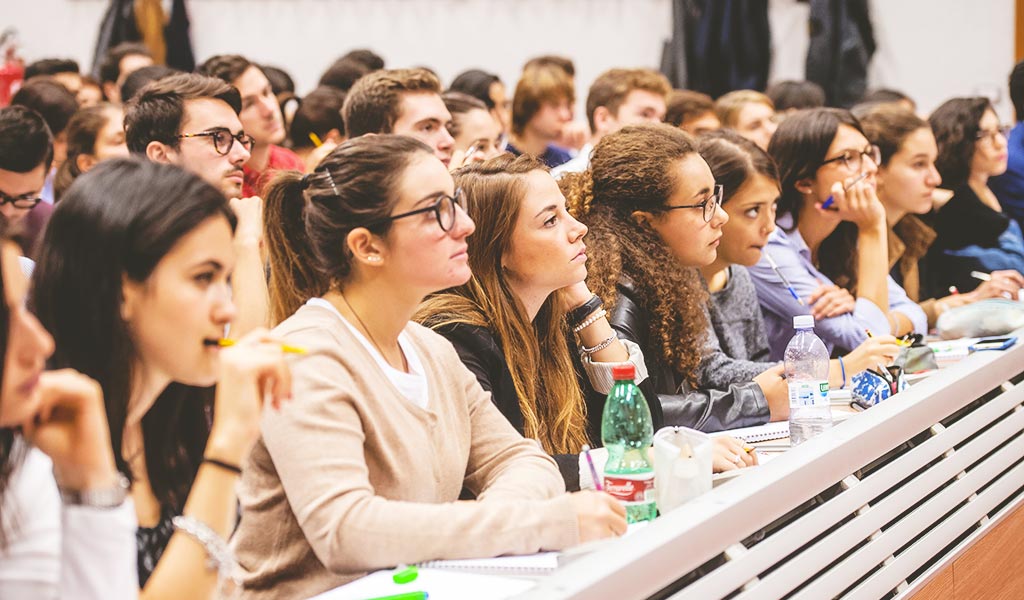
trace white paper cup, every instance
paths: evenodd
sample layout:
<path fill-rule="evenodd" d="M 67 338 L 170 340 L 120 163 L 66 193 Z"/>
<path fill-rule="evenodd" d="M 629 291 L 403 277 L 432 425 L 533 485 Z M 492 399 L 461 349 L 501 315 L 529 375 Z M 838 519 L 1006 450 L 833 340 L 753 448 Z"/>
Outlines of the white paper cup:
<path fill-rule="evenodd" d="M 654 436 L 655 487 L 657 503 L 660 512 L 664 514 L 678 507 L 691 499 L 710 491 L 712 487 L 712 473 L 713 451 L 711 437 L 705 433 L 684 427 L 666 427 L 659 430 Z M 685 447 L 689 448 L 690 457 L 685 457 Z"/>

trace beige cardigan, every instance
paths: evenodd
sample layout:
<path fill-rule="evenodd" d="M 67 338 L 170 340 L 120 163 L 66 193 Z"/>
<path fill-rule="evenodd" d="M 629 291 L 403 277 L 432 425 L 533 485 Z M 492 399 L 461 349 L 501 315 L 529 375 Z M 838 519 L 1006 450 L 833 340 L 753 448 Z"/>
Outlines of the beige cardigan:
<path fill-rule="evenodd" d="M 429 405 L 423 410 L 400 395 L 370 355 L 336 314 L 324 307 L 304 306 L 274 331 L 290 344 L 305 346 L 310 352 L 292 362 L 294 400 L 279 411 L 268 410 L 262 424 L 262 435 L 246 463 L 238 492 L 243 514 L 232 544 L 242 568 L 246 598 L 304 598 L 339 586 L 371 570 L 432 559 L 471 558 L 561 549 L 578 543 L 577 519 L 555 463 L 532 442 L 521 437 L 502 416 L 445 338 L 411 322 L 405 329 L 423 364 L 429 384 Z M 478 501 L 458 501 L 463 485 L 477 495 Z"/>

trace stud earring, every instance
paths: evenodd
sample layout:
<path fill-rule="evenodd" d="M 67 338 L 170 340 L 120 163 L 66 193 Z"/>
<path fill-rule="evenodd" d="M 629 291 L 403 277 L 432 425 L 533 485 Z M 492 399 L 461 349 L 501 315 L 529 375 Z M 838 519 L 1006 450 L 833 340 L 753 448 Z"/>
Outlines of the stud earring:
<path fill-rule="evenodd" d="M 374 263 L 379 262 L 382 260 L 380 256 L 376 255 L 371 255 L 367 257 L 367 260 Z"/>

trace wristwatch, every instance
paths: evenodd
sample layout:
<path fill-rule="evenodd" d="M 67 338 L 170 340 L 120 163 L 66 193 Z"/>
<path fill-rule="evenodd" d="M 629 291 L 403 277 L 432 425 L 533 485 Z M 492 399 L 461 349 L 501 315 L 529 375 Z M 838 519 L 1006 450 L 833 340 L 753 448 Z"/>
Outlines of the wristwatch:
<path fill-rule="evenodd" d="M 61 498 L 65 505 L 112 509 L 121 506 L 127 497 L 130 489 L 130 482 L 122 473 L 118 472 L 114 486 L 85 490 L 73 490 L 59 487 Z"/>

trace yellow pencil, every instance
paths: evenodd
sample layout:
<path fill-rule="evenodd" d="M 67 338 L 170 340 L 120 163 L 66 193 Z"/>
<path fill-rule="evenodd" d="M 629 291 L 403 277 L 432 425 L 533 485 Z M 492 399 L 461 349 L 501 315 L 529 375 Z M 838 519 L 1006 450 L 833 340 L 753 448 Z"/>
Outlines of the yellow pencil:
<path fill-rule="evenodd" d="M 293 346 L 285 344 L 281 344 L 281 349 L 284 353 L 297 354 L 306 354 L 307 350 L 303 347 Z M 236 340 L 223 338 L 215 341 L 216 342 L 208 341 L 206 345 L 213 345 L 215 344 L 221 347 L 229 347 L 234 345 L 238 342 L 234 341 Z"/>
<path fill-rule="evenodd" d="M 323 145 L 323 142 L 315 132 L 310 132 L 308 135 L 309 139 L 313 142 L 316 147 L 319 147 Z"/>

